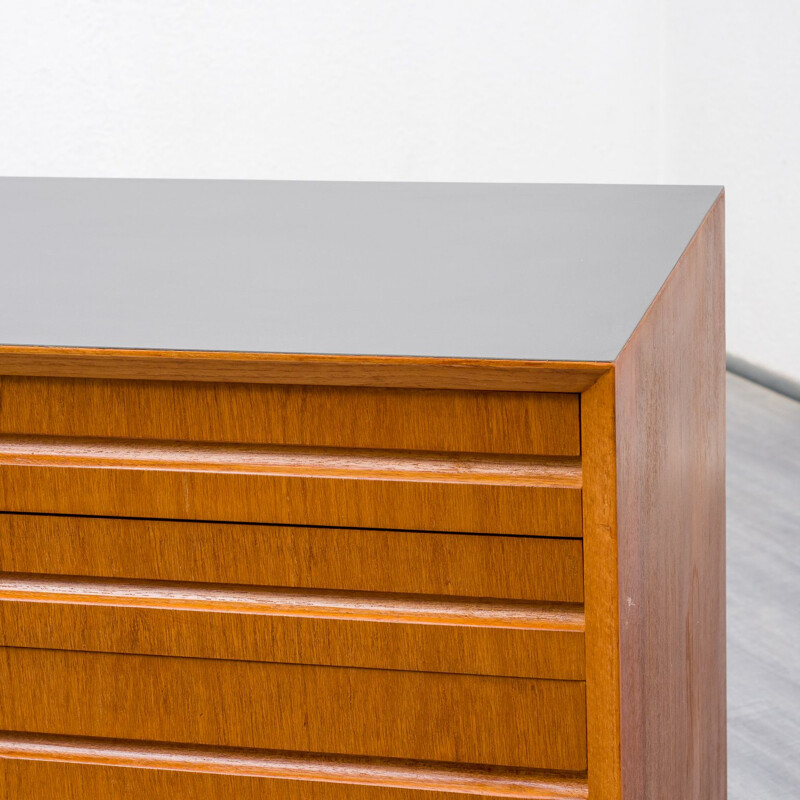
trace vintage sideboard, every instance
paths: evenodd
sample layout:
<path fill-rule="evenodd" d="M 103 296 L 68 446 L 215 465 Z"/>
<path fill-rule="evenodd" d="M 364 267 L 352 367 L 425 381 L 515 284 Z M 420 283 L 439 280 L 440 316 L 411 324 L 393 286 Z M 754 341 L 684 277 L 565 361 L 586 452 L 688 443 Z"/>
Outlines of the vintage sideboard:
<path fill-rule="evenodd" d="M 725 797 L 724 198 L 718 187 L 334 183 L 153 180 L 1 179 L 0 192 L 0 796 L 7 799 L 445 800 L 460 797 L 616 800 L 721 800 Z"/>

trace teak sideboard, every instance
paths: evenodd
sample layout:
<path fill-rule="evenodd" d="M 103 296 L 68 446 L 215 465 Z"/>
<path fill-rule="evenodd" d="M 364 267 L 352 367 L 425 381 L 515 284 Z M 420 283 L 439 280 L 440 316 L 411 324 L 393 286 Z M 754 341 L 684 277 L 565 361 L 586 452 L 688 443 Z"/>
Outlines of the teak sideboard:
<path fill-rule="evenodd" d="M 724 505 L 724 197 L 717 187 L 568 186 L 53 179 L 1 179 L 0 195 L 0 797 L 26 799 L 446 800 L 464 797 L 615 800 L 721 800 L 726 796 Z"/>

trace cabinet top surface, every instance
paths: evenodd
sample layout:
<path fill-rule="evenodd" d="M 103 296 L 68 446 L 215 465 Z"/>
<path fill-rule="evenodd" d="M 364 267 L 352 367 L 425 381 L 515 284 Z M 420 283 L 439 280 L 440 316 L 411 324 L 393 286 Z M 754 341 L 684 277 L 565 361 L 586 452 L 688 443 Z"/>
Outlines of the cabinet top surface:
<path fill-rule="evenodd" d="M 4 289 L 0 296 L 0 344 L 79 347 L 609 362 L 616 358 L 721 191 L 719 187 L 687 186 L 299 182 L 188 180 L 2 178 L 0 182 L 0 245 Z"/>

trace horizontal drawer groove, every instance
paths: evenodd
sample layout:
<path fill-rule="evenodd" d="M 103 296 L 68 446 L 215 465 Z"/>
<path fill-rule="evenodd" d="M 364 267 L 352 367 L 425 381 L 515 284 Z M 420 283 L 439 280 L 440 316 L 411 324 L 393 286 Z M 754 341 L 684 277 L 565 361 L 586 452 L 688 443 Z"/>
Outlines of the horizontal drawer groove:
<path fill-rule="evenodd" d="M 581 485 L 580 459 L 575 457 L 532 457 L 477 454 L 410 452 L 281 446 L 257 447 L 247 445 L 33 436 L 15 435 L 0 437 L 0 464 L 35 466 L 85 467 L 90 466 L 209 472 L 228 472 L 290 476 L 352 478 L 362 480 L 387 480 L 483 483 L 508 485 L 579 489 Z"/>
<path fill-rule="evenodd" d="M 201 583 L 136 580 L 112 580 L 83 577 L 0 573 L 0 600 L 135 607 L 199 611 L 290 616 L 445 625 L 480 626 L 529 630 L 584 632 L 584 618 L 582 605 L 565 603 L 538 603 L 369 592 L 332 592 L 321 590 L 205 584 Z"/>
<path fill-rule="evenodd" d="M 23 733 L 0 731 L 0 758 L 19 759 L 204 773 L 398 788 L 534 800 L 564 800 L 588 797 L 586 777 L 581 774 L 390 759 L 338 756 L 213 746 L 201 746 L 170 743 Z"/>

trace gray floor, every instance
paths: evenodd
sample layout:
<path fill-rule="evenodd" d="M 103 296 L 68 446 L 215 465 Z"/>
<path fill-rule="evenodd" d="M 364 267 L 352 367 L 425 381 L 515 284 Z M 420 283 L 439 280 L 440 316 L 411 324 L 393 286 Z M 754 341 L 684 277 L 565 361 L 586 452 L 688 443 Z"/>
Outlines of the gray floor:
<path fill-rule="evenodd" d="M 800 403 L 729 373 L 728 378 L 728 528 L 728 692 L 729 800 L 798 800 L 800 796 Z"/>

